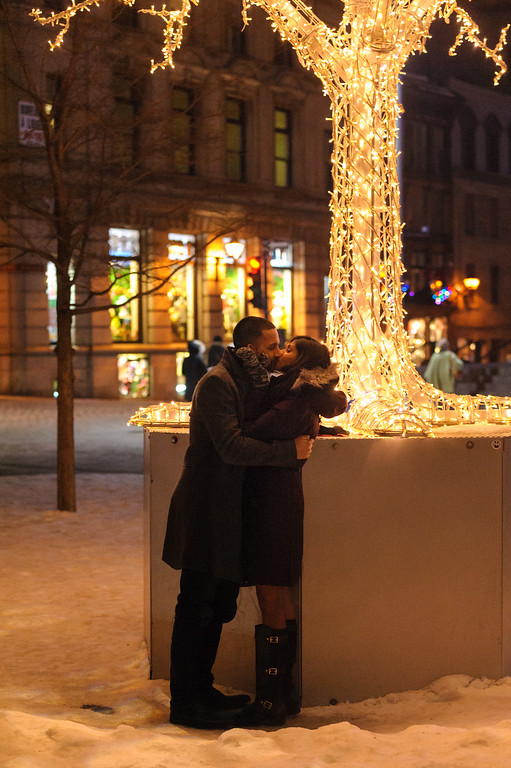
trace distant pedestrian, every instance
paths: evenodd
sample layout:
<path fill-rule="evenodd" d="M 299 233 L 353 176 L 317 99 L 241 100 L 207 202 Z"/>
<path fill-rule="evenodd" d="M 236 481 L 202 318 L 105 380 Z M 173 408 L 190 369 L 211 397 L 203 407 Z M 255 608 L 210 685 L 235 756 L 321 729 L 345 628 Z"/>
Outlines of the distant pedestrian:
<path fill-rule="evenodd" d="M 218 364 L 222 358 L 225 350 L 222 337 L 223 336 L 217 335 L 213 339 L 213 341 L 208 351 L 208 362 L 207 360 L 208 369 Z"/>
<path fill-rule="evenodd" d="M 447 339 L 441 339 L 438 343 L 432 356 L 429 361 L 424 374 L 425 381 L 431 384 L 438 389 L 444 392 L 453 393 L 455 389 L 455 379 L 459 376 L 464 364 L 462 360 L 450 349 Z"/>
<path fill-rule="evenodd" d="M 185 378 L 185 401 L 191 401 L 193 396 L 194 391 L 197 384 L 202 377 L 207 372 L 207 368 L 201 355 L 201 347 L 204 348 L 204 344 L 196 340 L 188 342 L 188 356 L 184 358 L 182 366 L 182 372 Z"/>

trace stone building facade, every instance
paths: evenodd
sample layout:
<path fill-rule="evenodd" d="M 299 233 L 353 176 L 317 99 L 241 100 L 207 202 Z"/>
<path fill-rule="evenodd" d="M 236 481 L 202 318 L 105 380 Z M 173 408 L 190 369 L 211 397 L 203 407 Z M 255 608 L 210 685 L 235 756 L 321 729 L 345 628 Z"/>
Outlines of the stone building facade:
<path fill-rule="evenodd" d="M 87 209 L 100 165 L 105 207 L 87 221 L 87 243 L 82 252 L 93 267 L 85 271 L 73 300 L 99 310 L 79 312 L 74 319 L 75 393 L 82 397 L 149 397 L 164 400 L 175 399 L 183 382 L 180 371 L 187 340 L 199 339 L 207 346 L 218 333 L 228 342 L 235 322 L 246 314 L 266 315 L 275 322 L 283 339 L 302 332 L 324 339 L 326 277 L 329 269 L 330 137 L 328 103 L 316 78 L 301 67 L 289 45 L 282 43 L 258 7 L 251 9 L 252 21 L 243 32 L 238 1 L 209 0 L 194 8 L 174 69 L 149 73 L 151 59 L 159 59 L 162 32 L 157 20 L 114 2 L 93 9 L 81 23 L 96 40 L 75 92 L 89 105 L 86 150 L 77 148 L 69 181 L 77 206 Z M 509 144 L 511 132 L 510 96 L 457 81 L 439 85 L 420 75 L 405 76 L 403 87 L 404 114 L 401 131 L 405 279 L 410 283 L 405 301 L 418 363 L 427 351 L 427 343 L 445 332 L 473 354 L 507 357 L 511 335 L 509 252 L 506 215 L 510 205 Z M 51 221 L 11 193 L 24 187 L 49 209 L 55 204 L 47 189 L 48 157 L 37 117 L 36 101 L 56 102 L 60 79 L 71 61 L 71 37 L 53 54 L 46 50 L 47 30 L 34 30 L 27 2 L 15 0 L 19 30 L 34 43 L 27 53 L 37 92 L 14 86 L 20 75 L 6 26 L 1 34 L 3 76 L 0 85 L 5 108 L 0 119 L 2 254 L 0 258 L 0 393 L 50 396 L 56 379 L 56 277 L 54 263 L 44 255 L 56 252 Z M 438 305 L 431 301 L 430 283 L 455 284 L 472 273 L 481 279 L 479 290 Z M 320 0 L 314 9 L 327 23 L 338 24 L 338 4 Z M 108 119 L 93 131 L 94 104 Z M 237 258 L 227 254 L 232 240 L 244 248 Z M 61 0 L 48 0 L 42 10 L 59 9 Z"/>
<path fill-rule="evenodd" d="M 434 342 L 444 335 L 465 360 L 475 362 L 509 362 L 511 358 L 511 259 L 509 224 L 511 197 L 511 95 L 490 85 L 486 88 L 453 78 L 445 78 L 443 84 L 435 83 L 423 76 L 409 75 L 404 78 L 403 93 L 404 115 L 401 135 L 403 155 L 402 184 L 403 254 L 407 271 L 404 278 L 406 289 L 404 304 L 409 316 L 408 327 L 412 344 L 419 352 L 416 361 L 419 365 L 429 354 Z"/>

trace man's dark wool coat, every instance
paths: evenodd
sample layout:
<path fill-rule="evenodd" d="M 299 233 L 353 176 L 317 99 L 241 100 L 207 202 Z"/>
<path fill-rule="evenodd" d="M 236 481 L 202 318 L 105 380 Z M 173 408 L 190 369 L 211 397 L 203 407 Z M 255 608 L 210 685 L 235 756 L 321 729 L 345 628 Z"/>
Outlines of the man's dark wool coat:
<path fill-rule="evenodd" d="M 241 429 L 244 418 L 244 401 L 250 386 L 248 375 L 232 349 L 228 347 L 221 362 L 207 373 L 200 381 L 194 393 L 190 418 L 190 444 L 185 456 L 183 471 L 171 500 L 162 560 L 175 569 L 191 569 L 242 584 L 243 580 L 241 564 L 242 486 L 246 466 L 272 466 L 294 467 L 298 466 L 294 441 L 282 441 L 267 443 L 243 436 Z"/>

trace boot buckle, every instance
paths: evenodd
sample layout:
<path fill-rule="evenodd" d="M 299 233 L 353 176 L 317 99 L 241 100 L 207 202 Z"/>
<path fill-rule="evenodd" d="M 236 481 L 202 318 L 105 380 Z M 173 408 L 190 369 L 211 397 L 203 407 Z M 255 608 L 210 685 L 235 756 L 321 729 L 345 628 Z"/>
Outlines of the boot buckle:
<path fill-rule="evenodd" d="M 271 701 L 266 700 L 261 702 L 262 706 L 266 709 L 270 710 L 271 709 L 273 705 Z"/>
<path fill-rule="evenodd" d="M 271 667 L 266 670 L 268 675 L 273 676 L 277 676 L 278 674 L 278 668 L 274 667 Z"/>
<path fill-rule="evenodd" d="M 277 636 L 272 636 L 270 635 L 268 639 L 271 644 L 278 644 L 279 642 L 279 637 Z"/>

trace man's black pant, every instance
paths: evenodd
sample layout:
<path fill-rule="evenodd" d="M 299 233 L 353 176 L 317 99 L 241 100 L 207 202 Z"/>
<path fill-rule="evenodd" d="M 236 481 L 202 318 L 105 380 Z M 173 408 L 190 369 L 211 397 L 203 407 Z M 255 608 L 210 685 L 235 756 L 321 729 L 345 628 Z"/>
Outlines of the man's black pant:
<path fill-rule="evenodd" d="M 171 647 L 170 688 L 172 701 L 180 703 L 199 701 L 205 698 L 213 683 L 212 669 L 216 656 L 223 624 L 232 620 L 236 614 L 239 585 L 229 581 L 217 578 L 205 573 L 183 569 L 180 581 L 180 593 L 177 601 Z"/>

